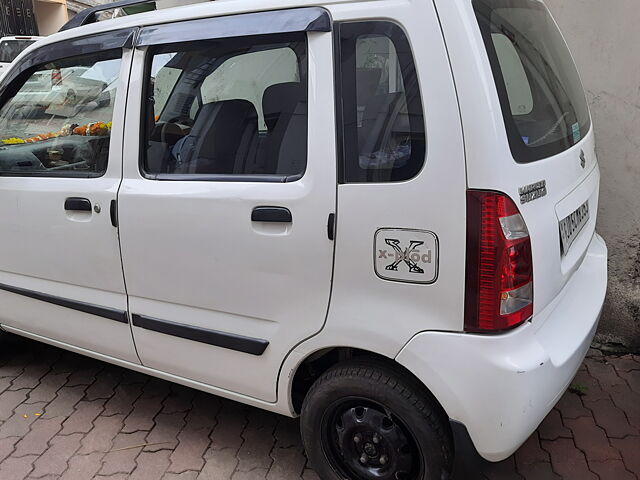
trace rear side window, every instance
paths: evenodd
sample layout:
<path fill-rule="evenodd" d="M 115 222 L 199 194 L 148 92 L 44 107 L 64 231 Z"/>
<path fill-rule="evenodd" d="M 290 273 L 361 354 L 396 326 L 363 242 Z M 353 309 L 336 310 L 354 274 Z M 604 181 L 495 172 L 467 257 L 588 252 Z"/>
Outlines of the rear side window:
<path fill-rule="evenodd" d="M 340 24 L 336 57 L 340 60 L 337 70 L 338 93 L 337 98 L 339 149 L 341 160 L 341 181 L 345 183 L 392 182 L 407 180 L 415 176 L 424 164 L 426 147 L 422 106 L 417 75 L 409 43 L 401 27 L 389 22 L 374 21 Z"/>
<path fill-rule="evenodd" d="M 565 42 L 554 21 L 543 3 L 537 0 L 474 0 L 473 4 L 488 54 L 501 103 L 502 111 L 512 153 L 517 162 L 531 162 L 558 154 L 579 142 L 590 129 L 590 118 L 584 92 L 575 66 Z"/>
<path fill-rule="evenodd" d="M 292 181 L 301 177 L 306 168 L 307 148 L 307 73 L 306 34 L 292 34 L 228 39 L 167 46 L 154 49 L 150 58 L 147 88 L 151 94 L 146 96 L 146 147 L 143 153 L 143 171 L 148 178 L 171 180 L 230 180 L 267 181 Z"/>

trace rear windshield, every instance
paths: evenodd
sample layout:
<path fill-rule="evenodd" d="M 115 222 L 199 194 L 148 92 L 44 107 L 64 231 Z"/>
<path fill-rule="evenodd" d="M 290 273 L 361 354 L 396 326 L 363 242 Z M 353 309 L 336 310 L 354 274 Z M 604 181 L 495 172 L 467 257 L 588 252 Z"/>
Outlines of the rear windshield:
<path fill-rule="evenodd" d="M 35 41 L 33 40 L 8 40 L 0 42 L 0 63 L 10 63 L 25 49 Z"/>
<path fill-rule="evenodd" d="M 487 50 L 500 100 L 509 142 L 514 159 L 519 162 L 530 162 L 558 154 L 579 142 L 590 129 L 590 118 L 582 86 L 570 53 L 554 21 L 543 3 L 538 0 L 473 0 L 473 4 Z"/>

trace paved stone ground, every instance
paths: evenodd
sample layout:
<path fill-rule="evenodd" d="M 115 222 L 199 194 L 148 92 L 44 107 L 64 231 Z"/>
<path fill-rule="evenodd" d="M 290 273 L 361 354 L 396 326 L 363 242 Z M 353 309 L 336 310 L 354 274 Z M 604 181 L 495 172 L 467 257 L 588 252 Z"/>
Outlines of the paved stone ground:
<path fill-rule="evenodd" d="M 0 480 L 20 480 L 26 478 L 78 480 L 97 479 L 193 480 L 198 479 L 268 480 L 319 479 L 307 463 L 300 441 L 297 421 L 258 410 L 17 337 L 8 337 L 0 345 Z M 488 479 L 638 479 L 640 475 L 640 356 L 605 357 L 593 349 L 577 376 L 573 385 L 539 428 L 516 454 L 504 462 L 487 466 L 482 476 Z"/>

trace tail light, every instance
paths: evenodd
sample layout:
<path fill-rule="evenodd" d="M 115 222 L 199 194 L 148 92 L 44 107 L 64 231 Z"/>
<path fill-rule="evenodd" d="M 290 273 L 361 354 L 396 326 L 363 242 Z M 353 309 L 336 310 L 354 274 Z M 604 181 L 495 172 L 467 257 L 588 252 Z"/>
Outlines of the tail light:
<path fill-rule="evenodd" d="M 57 86 L 62 84 L 62 74 L 60 69 L 53 69 L 51 73 L 51 80 L 52 86 Z"/>
<path fill-rule="evenodd" d="M 529 319 L 533 313 L 533 273 L 530 237 L 524 220 L 514 202 L 504 194 L 493 192 L 468 190 L 467 195 L 467 256 L 465 310 L 465 330 L 473 332 L 493 332 L 512 328 Z"/>

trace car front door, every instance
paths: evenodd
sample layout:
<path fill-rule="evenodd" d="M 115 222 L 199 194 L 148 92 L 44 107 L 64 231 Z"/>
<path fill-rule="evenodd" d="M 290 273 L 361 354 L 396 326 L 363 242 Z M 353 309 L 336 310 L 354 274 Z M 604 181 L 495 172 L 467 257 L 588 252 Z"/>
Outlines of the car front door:
<path fill-rule="evenodd" d="M 4 78 L 0 96 L 0 322 L 5 329 L 47 341 L 51 341 L 138 363 L 128 321 L 126 296 L 117 233 L 110 214 L 122 177 L 122 136 L 127 83 L 132 51 L 123 47 L 133 31 L 119 31 L 84 39 L 82 44 L 69 40 L 47 45 L 35 50 Z M 75 86 L 90 81 L 101 86 L 91 91 L 80 91 Z M 56 74 L 61 71 L 74 72 L 63 78 Z"/>
<path fill-rule="evenodd" d="M 283 359 L 295 345 L 322 329 L 328 307 L 332 272 L 333 242 L 328 222 L 335 210 L 336 182 L 331 33 L 329 15 L 322 9 L 310 8 L 212 18 L 141 29 L 132 74 L 133 84 L 143 86 L 130 92 L 125 141 L 125 172 L 118 205 L 123 260 L 136 346 L 143 365 L 228 391 L 270 402 L 276 401 L 276 382 Z"/>

